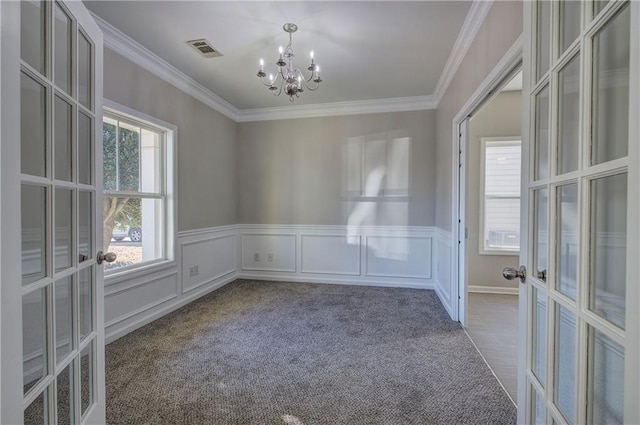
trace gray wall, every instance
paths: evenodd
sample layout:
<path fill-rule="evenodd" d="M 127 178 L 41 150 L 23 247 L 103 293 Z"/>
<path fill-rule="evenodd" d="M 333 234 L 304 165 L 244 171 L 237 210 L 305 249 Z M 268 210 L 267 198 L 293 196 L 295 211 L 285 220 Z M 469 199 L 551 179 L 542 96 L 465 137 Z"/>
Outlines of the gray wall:
<path fill-rule="evenodd" d="M 452 220 L 452 148 L 453 139 L 452 130 L 453 119 L 467 101 L 494 67 L 522 33 L 523 3 L 519 1 L 499 1 L 492 4 L 487 16 L 462 62 L 437 109 L 437 157 L 436 161 L 437 171 L 436 222 L 437 227 L 451 232 Z"/>
<path fill-rule="evenodd" d="M 470 120 L 468 140 L 467 197 L 467 224 L 469 235 L 467 246 L 468 286 L 512 287 L 517 288 L 518 284 L 513 281 L 508 281 L 502 278 L 501 273 L 504 267 L 518 267 L 518 254 L 512 255 L 479 255 L 480 237 L 480 219 L 479 215 L 481 182 L 480 176 L 481 170 L 481 137 L 508 137 L 521 135 L 521 116 L 522 96 L 521 91 L 502 92 L 493 99 Z"/>
<path fill-rule="evenodd" d="M 435 190 L 436 186 L 435 141 L 435 110 L 421 111 L 244 123 L 239 124 L 237 176 L 239 193 L 238 211 L 239 223 L 340 225 L 345 224 L 435 226 Z M 355 179 L 362 173 L 362 184 L 373 198 L 358 197 Z M 410 140 L 410 152 L 395 148 L 398 138 L 405 147 Z M 408 174 L 408 184 L 397 183 L 402 180 L 403 166 Z M 390 190 L 401 185 L 409 192 Z M 364 166 L 360 170 L 359 159 Z"/>
<path fill-rule="evenodd" d="M 104 49 L 104 97 L 110 100 L 170 123 L 178 127 L 177 145 L 178 229 L 180 231 L 235 224 L 237 219 L 237 197 L 238 189 L 235 170 L 237 150 L 236 145 L 238 126 L 235 122 L 109 49 Z"/>

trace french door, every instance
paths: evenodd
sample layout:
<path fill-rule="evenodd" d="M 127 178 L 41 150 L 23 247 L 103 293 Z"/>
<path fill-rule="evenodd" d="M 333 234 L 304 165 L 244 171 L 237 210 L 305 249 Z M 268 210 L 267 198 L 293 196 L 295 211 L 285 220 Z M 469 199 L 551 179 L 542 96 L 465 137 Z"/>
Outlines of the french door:
<path fill-rule="evenodd" d="M 1 244 L 0 341 L 0 423 L 50 424 L 105 423 L 103 305 L 102 275 L 98 250 L 102 245 L 101 218 L 101 171 L 102 34 L 81 1 L 34 1 L 0 2 L 2 64 L 0 88 L 2 226 L 0 230 Z"/>
<path fill-rule="evenodd" d="M 640 73 L 638 34 L 640 3 L 624 1 L 525 1 L 525 85 L 523 95 L 528 100 L 523 161 L 523 243 L 520 262 L 527 268 L 526 280 L 521 287 L 521 324 L 520 381 L 518 399 L 519 423 L 548 424 L 591 424 L 640 423 L 640 398 L 638 390 L 640 356 L 637 345 L 640 338 L 638 308 L 640 301 L 638 231 L 640 176 L 639 123 Z"/>

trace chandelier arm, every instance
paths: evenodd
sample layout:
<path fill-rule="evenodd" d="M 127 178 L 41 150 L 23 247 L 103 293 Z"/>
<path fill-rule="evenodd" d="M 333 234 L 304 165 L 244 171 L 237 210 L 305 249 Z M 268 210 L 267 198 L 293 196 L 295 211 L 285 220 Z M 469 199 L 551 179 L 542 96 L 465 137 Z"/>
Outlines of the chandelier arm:
<path fill-rule="evenodd" d="M 265 82 L 265 77 L 260 77 L 263 85 L 267 87 L 269 87 L 273 85 L 274 84 Z M 275 80 L 274 81 L 275 83 Z"/>
<path fill-rule="evenodd" d="M 320 84 L 321 83 L 317 82 L 316 83 L 314 87 L 308 84 L 306 84 L 307 89 L 311 91 L 315 91 L 319 88 Z"/>

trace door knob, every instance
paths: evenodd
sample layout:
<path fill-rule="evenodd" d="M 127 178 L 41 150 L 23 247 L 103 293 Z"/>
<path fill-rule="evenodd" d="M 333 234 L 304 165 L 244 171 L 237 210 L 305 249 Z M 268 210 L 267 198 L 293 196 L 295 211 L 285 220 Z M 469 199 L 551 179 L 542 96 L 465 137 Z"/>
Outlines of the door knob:
<path fill-rule="evenodd" d="M 508 267 L 504 268 L 502 274 L 505 279 L 509 280 L 513 280 L 517 278 L 519 278 L 522 284 L 523 283 L 524 283 L 526 279 L 526 270 L 525 266 L 520 266 L 520 268 L 518 269 Z"/>
<path fill-rule="evenodd" d="M 101 264 L 106 261 L 107 263 L 111 263 L 115 261 L 117 257 L 117 254 L 112 252 L 103 253 L 102 251 L 101 251 L 97 253 L 97 264 Z"/>

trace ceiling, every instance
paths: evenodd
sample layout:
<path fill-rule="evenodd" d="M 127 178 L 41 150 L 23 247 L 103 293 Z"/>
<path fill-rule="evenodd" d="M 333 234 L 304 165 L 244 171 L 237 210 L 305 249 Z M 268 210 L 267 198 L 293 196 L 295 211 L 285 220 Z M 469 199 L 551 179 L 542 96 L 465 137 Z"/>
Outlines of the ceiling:
<path fill-rule="evenodd" d="M 316 1 L 88 1 L 84 0 L 87 7 L 98 16 L 235 107 L 239 110 L 291 106 L 287 96 L 274 97 L 256 76 L 260 57 L 265 59 L 265 71 L 275 70 L 278 46 L 287 44 L 288 36 L 282 29 L 283 23 L 292 22 L 298 24 L 298 31 L 293 35 L 294 65 L 304 70 L 308 66 L 310 50 L 314 50 L 317 64 L 321 66 L 323 82 L 316 92 L 305 91 L 294 105 L 307 105 L 433 95 L 436 87 L 471 5 L 471 1 Z M 209 59 L 199 56 L 185 41 L 206 38 L 224 56 Z"/>

